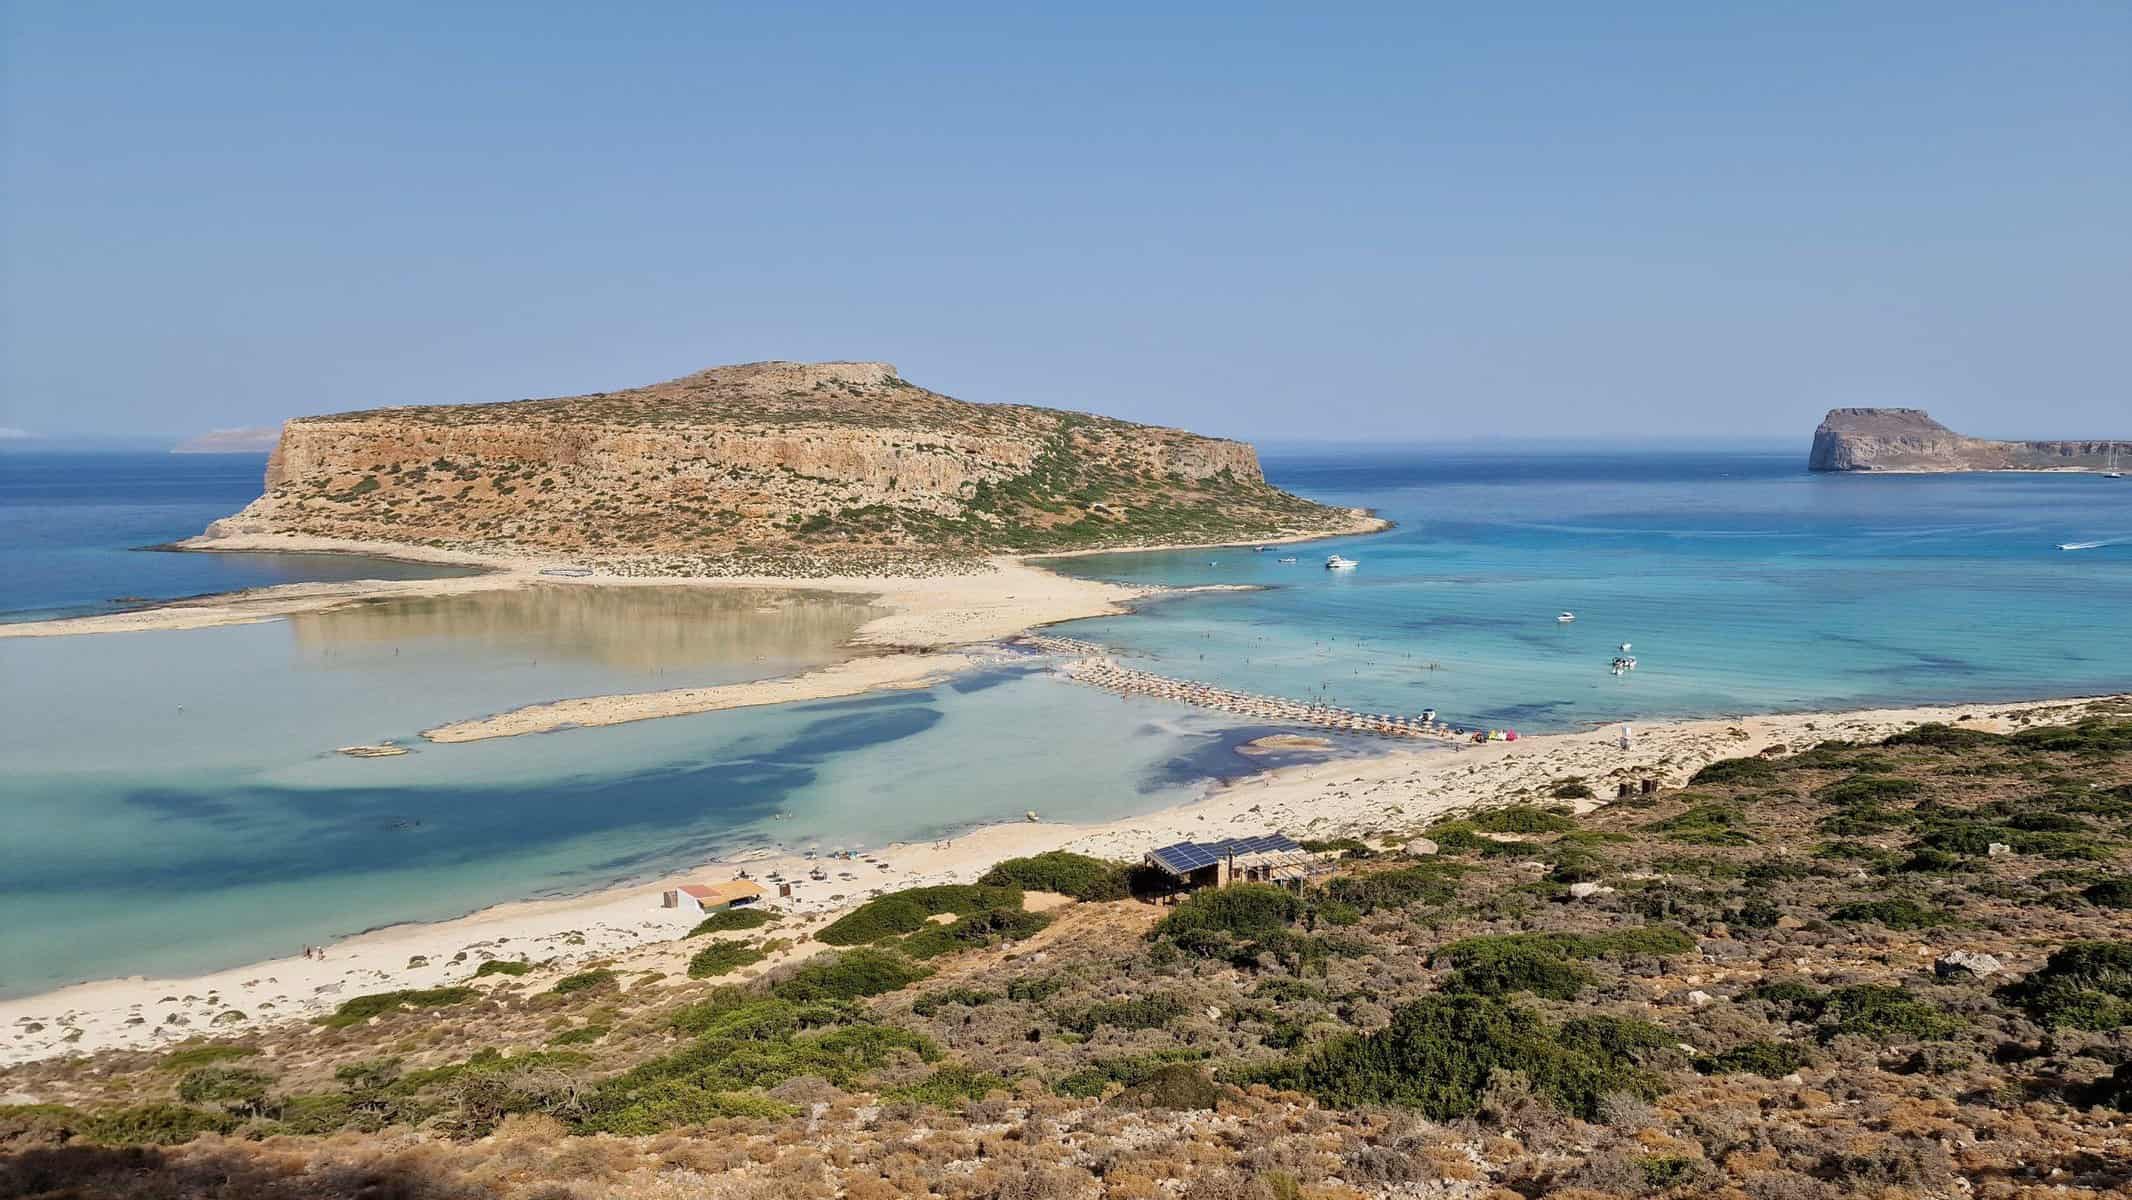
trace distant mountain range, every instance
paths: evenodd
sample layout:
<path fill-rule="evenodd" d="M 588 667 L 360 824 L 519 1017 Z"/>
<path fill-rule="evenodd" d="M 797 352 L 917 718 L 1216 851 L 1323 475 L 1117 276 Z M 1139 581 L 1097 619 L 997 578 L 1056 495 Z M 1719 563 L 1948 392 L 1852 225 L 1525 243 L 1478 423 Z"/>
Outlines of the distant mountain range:
<path fill-rule="evenodd" d="M 171 449 L 173 453 L 184 454 L 229 453 L 265 453 L 273 449 L 280 435 L 280 429 L 272 427 L 242 427 L 207 432 L 181 441 Z"/>

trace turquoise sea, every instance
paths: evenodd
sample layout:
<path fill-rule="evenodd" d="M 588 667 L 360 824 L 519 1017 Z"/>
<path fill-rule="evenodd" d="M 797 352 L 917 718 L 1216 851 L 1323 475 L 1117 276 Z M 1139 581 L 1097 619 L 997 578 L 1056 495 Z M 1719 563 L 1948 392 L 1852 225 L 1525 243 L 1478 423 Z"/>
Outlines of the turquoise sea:
<path fill-rule="evenodd" d="M 847 598 L 768 592 L 715 601 L 666 588 L 629 596 L 556 592 L 378 605 L 317 617 L 214 630 L 0 641 L 0 995 L 33 992 L 86 977 L 209 970 L 391 922 L 445 918 L 499 901 L 582 890 L 666 871 L 749 844 L 873 845 L 932 836 L 1035 808 L 1060 819 L 1115 817 L 1173 803 L 1208 778 L 1261 769 L 1233 748 L 1261 732 L 1216 714 L 1091 692 L 1014 664 L 917 692 L 720 713 L 455 746 L 419 745 L 423 726 L 559 696 L 763 677 L 826 661 L 866 612 Z M 1136 614 L 1065 627 L 1167 671 L 1268 691 L 1538 732 L 1618 719 L 2132 690 L 2132 483 L 2082 476 L 1827 477 L 1805 473 L 1802 451 L 1326 451 L 1266 455 L 1275 481 L 1322 499 L 1375 507 L 1400 523 L 1390 534 L 1253 553 L 1249 548 L 1059 560 L 1055 569 L 1107 578 L 1262 587 L 1161 601 Z M 200 592 L 200 569 L 263 583 L 351 565 L 309 556 L 242 564 L 127 549 L 188 535 L 257 492 L 251 464 L 203 483 L 198 463 L 128 455 L 67 465 L 68 504 L 25 484 L 11 455 L 0 460 L 0 549 L 9 565 L 0 605 L 17 613 L 94 610 L 115 596 Z M 355 760 L 332 748 L 388 738 L 419 746 L 403 758 Z M 1640 668 L 1618 679 L 1605 669 L 1619 642 L 1632 641 Z M 1333 549 L 1362 560 L 1351 576 L 1321 569 Z"/>

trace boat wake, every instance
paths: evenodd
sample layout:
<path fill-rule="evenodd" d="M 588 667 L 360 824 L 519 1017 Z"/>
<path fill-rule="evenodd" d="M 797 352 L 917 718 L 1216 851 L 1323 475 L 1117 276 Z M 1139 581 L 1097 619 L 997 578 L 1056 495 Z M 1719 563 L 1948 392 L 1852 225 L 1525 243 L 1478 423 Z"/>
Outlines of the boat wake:
<path fill-rule="evenodd" d="M 2091 541 L 2060 543 L 2057 548 L 2063 551 L 2077 551 L 2105 547 L 2124 543 L 2132 539 L 2111 539 Z"/>

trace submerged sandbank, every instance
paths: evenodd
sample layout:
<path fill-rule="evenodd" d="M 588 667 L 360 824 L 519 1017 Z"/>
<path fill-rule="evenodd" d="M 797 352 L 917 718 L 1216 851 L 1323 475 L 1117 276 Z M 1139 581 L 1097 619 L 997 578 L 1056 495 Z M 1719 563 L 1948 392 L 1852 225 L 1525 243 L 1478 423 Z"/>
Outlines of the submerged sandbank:
<path fill-rule="evenodd" d="M 1616 726 L 1456 749 L 1404 749 L 1372 757 L 1285 768 L 1212 789 L 1200 799 L 1136 817 L 1095 824 L 1020 822 L 989 825 L 934 843 L 893 843 L 859 859 L 820 862 L 828 879 L 814 882 L 805 856 L 762 849 L 739 853 L 679 874 L 566 900 L 510 903 L 452 921 L 391 927 L 336 942 L 322 960 L 291 957 L 179 980 L 120 979 L 79 985 L 0 1004 L 1 1064 L 108 1048 L 169 1045 L 196 1035 L 232 1036 L 265 1023 L 313 1017 L 355 994 L 462 981 L 487 957 L 522 958 L 556 974 L 591 958 L 610 959 L 618 969 L 676 972 L 695 945 L 676 942 L 697 918 L 658 906 L 660 891 L 675 884 L 781 873 L 794 882 L 793 897 L 774 901 L 789 917 L 779 936 L 796 936 L 881 891 L 934 883 L 970 881 L 999 859 L 1060 848 L 1128 861 L 1165 842 L 1268 830 L 1319 839 L 1413 829 L 1445 813 L 1474 806 L 1544 797 L 1560 779 L 1578 777 L 1604 797 L 1619 782 L 1655 778 L 1677 785 L 1710 761 L 1838 738 L 1869 741 L 1932 720 L 1991 730 L 2071 720 L 2091 711 L 2091 701 L 2044 701 L 1720 718 L 1638 728 L 1625 749 Z"/>

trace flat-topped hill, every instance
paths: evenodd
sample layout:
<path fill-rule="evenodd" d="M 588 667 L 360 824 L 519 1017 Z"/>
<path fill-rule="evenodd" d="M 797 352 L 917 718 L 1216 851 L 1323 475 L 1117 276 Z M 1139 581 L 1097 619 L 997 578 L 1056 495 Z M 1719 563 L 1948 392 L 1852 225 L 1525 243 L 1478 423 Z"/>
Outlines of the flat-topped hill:
<path fill-rule="evenodd" d="M 962 401 L 910 384 L 890 364 L 766 362 L 720 367 L 629 391 L 497 403 L 386 408 L 291 420 L 270 457 L 264 495 L 208 535 L 290 534 L 492 552 L 547 552 L 664 570 L 701 570 L 716 560 L 764 568 L 797 559 L 875 567 L 918 559 L 1180 542 L 1245 540 L 1370 527 L 1361 513 L 1316 504 L 1268 485 L 1248 444 L 1075 412 Z"/>
<path fill-rule="evenodd" d="M 1839 408 L 1830 410 L 1815 433 L 1808 467 L 1818 471 L 1939 471 L 2105 469 L 2113 455 L 2132 459 L 2132 443 L 2103 440 L 2045 441 L 1998 441 L 1961 436 L 1933 419 L 1923 410 L 1911 408 Z"/>

